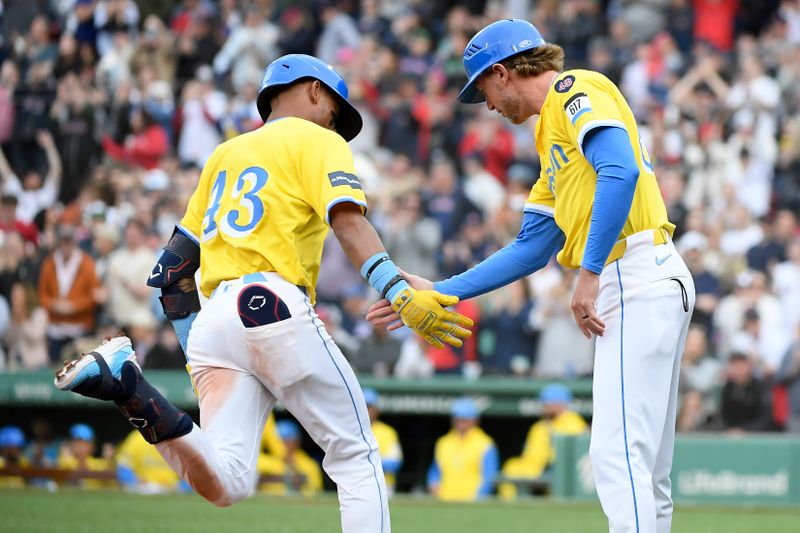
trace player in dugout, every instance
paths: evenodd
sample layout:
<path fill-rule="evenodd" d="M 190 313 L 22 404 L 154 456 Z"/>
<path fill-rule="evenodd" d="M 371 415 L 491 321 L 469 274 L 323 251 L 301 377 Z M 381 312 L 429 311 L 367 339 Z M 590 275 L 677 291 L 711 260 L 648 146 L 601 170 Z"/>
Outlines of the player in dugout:
<path fill-rule="evenodd" d="M 588 431 L 589 427 L 585 420 L 569 406 L 572 401 L 572 394 L 569 388 L 562 384 L 552 383 L 544 386 L 539 396 L 542 407 L 542 418 L 532 425 L 527 436 L 521 456 L 508 459 L 504 464 L 501 473 L 505 481 L 498 484 L 498 494 L 501 498 L 509 500 L 517 497 L 517 483 L 541 479 L 554 462 L 556 451 L 553 437 L 557 435 L 576 435 Z"/>
<path fill-rule="evenodd" d="M 460 398 L 454 402 L 451 408 L 451 419 L 452 429 L 446 434 L 438 439 L 435 445 L 433 460 L 428 472 L 427 481 L 429 491 L 441 501 L 473 501 L 486 498 L 492 493 L 499 468 L 499 456 L 493 440 L 479 426 L 479 410 L 477 405 L 471 398 Z"/>
<path fill-rule="evenodd" d="M 376 438 L 386 481 L 387 491 L 390 496 L 394 493 L 397 474 L 403 464 L 403 454 L 397 432 L 394 428 L 379 419 L 380 413 L 379 401 L 380 397 L 376 390 L 368 388 L 363 390 L 365 401 L 368 409 L 372 430 Z"/>

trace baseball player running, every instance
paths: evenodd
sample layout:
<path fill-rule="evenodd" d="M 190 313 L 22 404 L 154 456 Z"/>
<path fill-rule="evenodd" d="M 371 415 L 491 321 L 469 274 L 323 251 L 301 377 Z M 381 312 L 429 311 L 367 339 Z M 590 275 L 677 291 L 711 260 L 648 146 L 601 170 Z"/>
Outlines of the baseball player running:
<path fill-rule="evenodd" d="M 377 234 L 365 217 L 366 203 L 347 142 L 359 133 L 363 120 L 349 101 L 346 83 L 328 64 L 308 55 L 289 55 L 276 59 L 266 70 L 257 104 L 266 125 L 218 146 L 205 166 L 185 214 L 147 282 L 162 291 L 162 303 L 183 344 L 192 381 L 199 398 L 201 430 L 185 413 L 169 403 L 140 373 L 128 337 L 115 337 L 57 372 L 55 384 L 60 389 L 115 402 L 129 420 L 199 494 L 217 506 L 228 506 L 252 493 L 257 480 L 256 465 L 264 423 L 277 399 L 293 414 L 325 453 L 323 467 L 337 485 L 344 532 L 390 532 L 385 481 L 363 394 L 353 372 L 314 311 L 315 288 L 325 236 L 330 225 L 348 256 L 375 289 L 391 301 L 404 322 L 440 348 L 444 342 L 460 347 L 472 321 L 443 308 L 458 302 L 458 298 L 410 288 L 386 253 Z M 193 281 L 196 269 L 200 268 L 200 292 L 209 300 L 201 309 Z"/>
<path fill-rule="evenodd" d="M 468 299 L 528 275 L 545 265 L 555 251 L 560 265 L 580 271 L 572 302 L 575 321 L 586 337 L 597 334 L 593 383 L 593 419 L 590 452 L 598 494 L 612 532 L 668 532 L 672 514 L 670 474 L 672 460 L 680 360 L 694 303 L 694 286 L 689 271 L 670 240 L 674 227 L 668 220 L 649 157 L 639 135 L 635 118 L 617 87 L 600 73 L 584 70 L 563 71 L 563 49 L 545 41 L 534 25 L 522 20 L 503 20 L 488 25 L 471 39 L 462 56 L 469 80 L 458 97 L 464 103 L 484 102 L 516 125 L 537 114 L 536 141 L 543 172 L 531 191 L 517 239 L 467 272 L 434 284 L 415 276 L 407 276 L 416 288 L 433 288 L 442 293 Z M 387 304 L 377 303 L 367 316 L 377 324 L 388 324 L 396 318 Z"/>

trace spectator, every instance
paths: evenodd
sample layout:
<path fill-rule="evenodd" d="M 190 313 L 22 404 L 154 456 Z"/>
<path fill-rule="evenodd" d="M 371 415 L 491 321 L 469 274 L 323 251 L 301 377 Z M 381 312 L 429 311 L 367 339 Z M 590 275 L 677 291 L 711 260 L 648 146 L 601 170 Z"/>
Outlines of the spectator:
<path fill-rule="evenodd" d="M 313 55 L 315 39 L 316 35 L 314 26 L 310 16 L 304 7 L 297 6 L 289 6 L 283 12 L 279 21 L 280 35 L 277 44 L 282 54 L 288 54 L 293 53 Z"/>
<path fill-rule="evenodd" d="M 746 270 L 736 277 L 736 287 L 733 293 L 723 298 L 714 312 L 714 326 L 718 339 L 718 353 L 722 359 L 726 359 L 733 349 L 733 342 L 735 335 L 743 329 L 745 321 L 745 314 L 748 309 L 753 309 L 758 317 L 760 327 L 767 331 L 775 331 L 780 329 L 782 321 L 780 301 L 767 291 L 765 274 Z"/>
<path fill-rule="evenodd" d="M 54 121 L 58 139 L 58 151 L 64 164 L 64 177 L 59 196 L 61 202 L 67 204 L 75 200 L 90 178 L 90 167 L 98 153 L 95 128 L 97 120 L 96 111 L 90 100 L 91 96 L 75 75 L 69 74 L 59 82 L 56 97 L 49 114 Z"/>
<path fill-rule="evenodd" d="M 18 200 L 16 217 L 24 222 L 31 222 L 37 213 L 53 204 L 58 196 L 62 174 L 61 160 L 52 135 L 47 130 L 41 130 L 36 133 L 36 140 L 45 152 L 49 169 L 43 182 L 37 170 L 29 170 L 20 181 L 0 149 L 0 177 L 3 181 L 3 194 L 16 196 Z"/>
<path fill-rule="evenodd" d="M 382 238 L 387 250 L 399 266 L 405 270 L 429 279 L 436 279 L 438 275 L 436 259 L 441 241 L 441 228 L 434 219 L 425 216 L 420 195 L 414 191 L 409 191 L 395 198 L 386 230 L 382 232 Z"/>
<path fill-rule="evenodd" d="M 156 344 L 146 353 L 144 360 L 144 366 L 148 369 L 182 369 L 187 365 L 187 361 L 171 323 L 164 323 L 159 326 L 157 340 Z"/>
<path fill-rule="evenodd" d="M 722 426 L 727 431 L 736 433 L 758 431 L 765 431 L 770 429 L 770 406 L 767 396 L 766 388 L 762 381 L 754 376 L 752 363 L 746 354 L 739 353 L 732 353 L 728 361 L 725 382 L 722 388 L 720 410 Z"/>
<path fill-rule="evenodd" d="M 258 469 L 263 479 L 259 489 L 270 494 L 288 494 L 299 493 L 305 496 L 311 496 L 322 489 L 322 472 L 319 464 L 308 456 L 301 448 L 301 431 L 296 422 L 289 420 L 279 420 L 277 424 L 277 431 L 284 445 L 285 453 L 280 457 L 271 456 L 266 454 L 260 454 L 258 461 Z"/>
<path fill-rule="evenodd" d="M 50 361 L 48 355 L 46 332 L 48 323 L 47 311 L 37 304 L 36 290 L 33 286 L 21 283 L 15 283 L 11 290 L 11 326 L 7 337 L 9 368 L 25 370 L 40 370 L 48 367 Z"/>
<path fill-rule="evenodd" d="M 713 315 L 719 302 L 721 291 L 720 283 L 716 276 L 707 270 L 704 260 L 704 252 L 708 245 L 708 239 L 702 234 L 696 231 L 692 231 L 683 235 L 678 242 L 677 246 L 692 276 L 695 285 L 696 297 L 695 309 L 692 318 L 692 322 L 703 326 L 706 331 L 711 331 L 713 324 Z"/>
<path fill-rule="evenodd" d="M 163 128 L 154 121 L 152 115 L 143 108 L 134 108 L 131 112 L 130 124 L 131 132 L 124 141 L 124 145 L 119 144 L 109 135 L 105 135 L 102 139 L 102 145 L 108 156 L 117 161 L 149 170 L 156 168 L 168 149 L 168 142 L 167 135 Z"/>
<path fill-rule="evenodd" d="M 258 82 L 263 76 L 264 65 L 267 65 L 278 56 L 277 42 L 279 35 L 279 29 L 266 18 L 262 6 L 251 5 L 246 8 L 243 23 L 234 28 L 220 51 L 215 57 L 213 63 L 214 72 L 219 76 L 229 72 L 232 85 L 235 91 L 240 90 L 245 84 Z"/>
<path fill-rule="evenodd" d="M 195 80 L 189 82 L 183 87 L 182 102 L 179 112 L 180 128 L 177 151 L 181 163 L 201 168 L 214 149 L 222 139 L 220 123 L 226 110 L 227 103 L 225 96 L 215 89 L 212 83 L 212 74 L 210 68 L 202 65 L 197 72 Z"/>
<path fill-rule="evenodd" d="M 554 439 L 555 435 L 576 435 L 588 432 L 589 426 L 579 414 L 569 408 L 572 401 L 572 394 L 569 388 L 562 384 L 552 383 L 543 387 L 539 398 L 542 405 L 542 419 L 532 425 L 528 433 L 521 456 L 511 458 L 504 463 L 502 473 L 504 480 L 498 487 L 498 495 L 504 499 L 514 499 L 517 495 L 517 483 L 539 479 L 547 475 L 555 460 L 556 454 Z"/>
<path fill-rule="evenodd" d="M 480 212 L 472 211 L 467 213 L 461 224 L 461 231 L 454 238 L 446 240 L 442 246 L 440 262 L 440 269 L 444 277 L 452 276 L 467 270 L 481 261 L 495 251 L 498 247 L 489 234 Z"/>
<path fill-rule="evenodd" d="M 556 267 L 551 265 L 533 276 L 533 285 L 536 298 L 536 306 L 531 317 L 533 327 L 539 334 L 535 352 L 538 356 L 533 373 L 538 377 L 560 379 L 591 375 L 593 360 L 593 342 L 585 338 L 575 325 L 571 309 L 571 288 L 576 277 L 571 273 L 563 273 Z"/>
<path fill-rule="evenodd" d="M 47 329 L 48 351 L 51 363 L 62 361 L 62 350 L 69 342 L 89 334 L 94 330 L 97 304 L 95 298 L 95 291 L 99 286 L 92 258 L 77 247 L 75 226 L 61 225 L 58 231 L 58 246 L 55 251 L 46 257 L 43 263 L 38 285 L 39 301 L 48 312 L 49 322 Z"/>
<path fill-rule="evenodd" d="M 525 367 L 529 369 L 533 366 L 535 359 L 536 338 L 530 324 L 530 316 L 534 305 L 528 294 L 527 287 L 524 281 L 519 280 L 487 295 L 486 302 L 481 312 L 481 335 L 480 344 L 482 369 L 484 374 L 511 374 L 514 366 L 522 364 L 521 359 L 525 360 Z"/>
<path fill-rule="evenodd" d="M 737 352 L 746 354 L 756 367 L 756 375 L 769 379 L 776 372 L 792 347 L 792 338 L 784 332 L 781 322 L 771 328 L 763 326 L 758 313 L 759 312 L 752 308 L 745 311 L 743 321 L 742 330 L 736 333 L 731 342 L 732 348 Z"/>
<path fill-rule="evenodd" d="M 110 254 L 108 261 L 108 272 L 106 278 L 106 289 L 108 293 L 108 310 L 113 321 L 120 327 L 128 326 L 134 323 L 155 326 L 155 319 L 151 307 L 153 290 L 146 285 L 146 281 L 151 273 L 156 255 L 146 244 L 146 228 L 140 221 L 133 219 L 126 226 L 124 232 L 124 245 Z M 142 350 L 143 355 L 147 352 Z"/>
<path fill-rule="evenodd" d="M 147 443 L 138 431 L 131 431 L 117 449 L 115 461 L 117 470 L 117 477 L 121 485 L 127 490 L 143 494 L 154 494 L 163 493 L 175 490 L 179 485 L 180 479 L 163 458 L 156 447 Z"/>
<path fill-rule="evenodd" d="M 315 56 L 329 64 L 340 64 L 345 57 L 353 54 L 360 44 L 361 38 L 358 28 L 350 16 L 341 9 L 340 0 L 321 0 L 320 5 L 320 19 L 322 30 L 318 41 Z"/>
<path fill-rule="evenodd" d="M 462 398 L 455 401 L 451 409 L 452 430 L 436 441 L 433 461 L 428 472 L 427 481 L 429 491 L 438 499 L 444 501 L 473 501 L 485 498 L 491 494 L 499 466 L 499 457 L 493 440 L 478 426 L 479 418 L 479 410 L 474 401 L 467 398 Z"/>
<path fill-rule="evenodd" d="M 389 334 L 382 326 L 375 326 L 368 337 L 362 340 L 357 351 L 349 361 L 356 373 L 368 375 L 379 378 L 383 378 L 393 375 L 395 367 L 400 357 L 402 341 Z"/>
<path fill-rule="evenodd" d="M 102 458 L 94 457 L 95 449 L 95 431 L 87 424 L 79 423 L 71 426 L 69 431 L 70 439 L 62 451 L 56 464 L 60 469 L 74 471 L 79 476 L 74 480 L 75 484 L 85 489 L 100 489 L 115 486 L 113 474 L 114 470 L 113 463 L 114 450 L 112 445 L 104 446 Z M 89 476 L 103 473 L 110 474 L 110 479 L 104 480 Z"/>
<path fill-rule="evenodd" d="M 784 320 L 786 331 L 797 331 L 800 326 L 800 307 L 798 303 L 800 299 L 800 238 L 787 246 L 787 260 L 776 265 L 773 274 L 773 289 L 780 299 L 782 307 L 781 313 Z"/>
<path fill-rule="evenodd" d="M 371 427 L 377 443 L 386 482 L 387 491 L 390 497 L 394 492 L 396 485 L 396 477 L 403 463 L 403 454 L 396 430 L 384 422 L 379 420 L 380 410 L 379 406 L 380 398 L 377 392 L 373 389 L 364 389 L 363 393 L 369 414 Z"/>
<path fill-rule="evenodd" d="M 465 177 L 464 188 L 464 192 L 468 199 L 484 213 L 489 217 L 495 214 L 502 204 L 505 198 L 505 190 L 498 179 L 484 168 L 481 163 L 481 158 L 475 154 L 471 154 L 466 157 L 464 161 Z"/>
<path fill-rule="evenodd" d="M 708 344 L 707 331 L 702 325 L 694 324 L 689 327 L 683 356 L 681 363 L 681 369 L 680 386 L 687 392 L 697 392 L 700 396 L 701 406 L 708 415 L 717 408 L 716 401 L 720 383 L 722 366 L 709 350 Z"/>
<path fill-rule="evenodd" d="M 17 196 L 10 194 L 3 194 L 0 198 L 0 231 L 9 238 L 13 234 L 17 234 L 21 239 L 34 245 L 37 245 L 38 236 L 38 232 L 36 228 L 32 223 L 24 222 L 17 217 L 19 202 Z"/>

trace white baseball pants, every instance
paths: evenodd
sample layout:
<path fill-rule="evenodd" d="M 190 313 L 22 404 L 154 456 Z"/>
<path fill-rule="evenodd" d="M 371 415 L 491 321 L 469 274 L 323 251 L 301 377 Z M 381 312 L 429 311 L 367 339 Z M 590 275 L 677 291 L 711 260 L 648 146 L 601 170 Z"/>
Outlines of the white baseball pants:
<path fill-rule="evenodd" d="M 653 231 L 646 231 L 628 237 L 625 254 L 617 261 L 606 266 L 601 273 L 597 310 L 606 327 L 604 336 L 597 338 L 593 379 L 593 414 L 590 453 L 598 495 L 612 533 L 668 533 L 671 526 L 672 508 L 670 472 L 672 467 L 680 364 L 695 297 L 692 277 L 671 241 L 657 246 L 653 246 Z"/>
<path fill-rule="evenodd" d="M 341 514 L 342 531 L 346 532 L 385 533 L 390 531 L 386 488 L 376 441 L 372 433 L 368 414 L 360 386 L 350 366 L 317 316 L 304 292 L 274 273 L 255 273 L 239 279 L 221 283 L 193 323 L 188 342 L 188 358 L 193 382 L 199 396 L 201 429 L 197 426 L 187 435 L 158 444 L 157 448 L 171 466 L 202 496 L 216 505 L 227 506 L 251 494 L 257 483 L 256 465 L 265 421 L 276 401 L 280 401 L 300 423 L 325 453 L 323 468 L 337 485 Z M 261 283 L 282 299 L 291 313 L 291 319 L 246 329 L 238 316 L 237 298 L 242 288 L 250 283 Z"/>

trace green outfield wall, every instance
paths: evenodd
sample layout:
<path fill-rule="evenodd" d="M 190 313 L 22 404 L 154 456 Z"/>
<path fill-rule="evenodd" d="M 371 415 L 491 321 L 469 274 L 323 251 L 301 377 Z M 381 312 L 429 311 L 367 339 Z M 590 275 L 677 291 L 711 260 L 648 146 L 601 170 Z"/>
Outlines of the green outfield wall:
<path fill-rule="evenodd" d="M 447 414 L 453 401 L 464 394 L 474 398 L 486 416 L 535 417 L 541 412 L 541 406 L 537 399 L 539 389 L 548 382 L 538 380 L 506 378 L 484 378 L 473 380 L 454 378 L 409 379 L 401 380 L 358 377 L 364 387 L 373 387 L 381 393 L 381 408 L 385 414 Z M 22 406 L 63 407 L 77 406 L 84 407 L 111 408 L 110 404 L 59 391 L 53 386 L 51 373 L 45 372 L 30 373 L 0 373 L 0 407 Z M 146 374 L 149 381 L 170 401 L 183 408 L 194 408 L 197 404 L 187 372 L 181 371 L 148 370 Z M 573 407 L 584 416 L 591 417 L 591 380 L 577 380 L 564 382 L 572 389 L 575 399 Z"/>
<path fill-rule="evenodd" d="M 702 436 L 679 435 L 676 441 L 672 476 L 673 498 L 679 502 L 702 502 L 735 504 L 800 505 L 800 436 L 785 435 L 775 436 L 754 435 L 733 436 L 721 435 Z M 589 435 L 574 437 L 557 437 L 557 456 L 552 479 L 552 495 L 568 499 L 595 499 L 594 482 L 589 457 Z"/>

